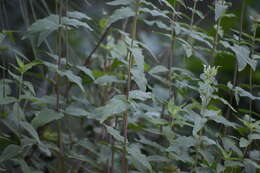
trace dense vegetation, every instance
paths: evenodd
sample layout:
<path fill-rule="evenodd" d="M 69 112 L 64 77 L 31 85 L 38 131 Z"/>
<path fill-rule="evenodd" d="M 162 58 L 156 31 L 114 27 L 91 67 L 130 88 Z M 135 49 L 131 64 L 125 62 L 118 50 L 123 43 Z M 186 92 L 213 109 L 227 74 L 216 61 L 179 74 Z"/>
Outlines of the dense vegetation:
<path fill-rule="evenodd" d="M 54 1 L 36 0 L 21 0 L 16 2 L 4 0 L 0 2 L 0 21 L 1 25 L 0 40 L 1 71 L 0 86 L 0 172 L 22 173 L 84 173 L 168 173 L 179 172 L 214 173 L 260 173 L 260 99 L 259 90 L 260 76 L 258 63 L 260 56 L 258 47 L 260 40 L 258 29 L 260 25 L 260 16 L 257 12 L 259 2 L 251 0 L 232 1 L 218 0 L 214 1 L 198 0 L 142 0 L 80 1 L 58 0 Z"/>

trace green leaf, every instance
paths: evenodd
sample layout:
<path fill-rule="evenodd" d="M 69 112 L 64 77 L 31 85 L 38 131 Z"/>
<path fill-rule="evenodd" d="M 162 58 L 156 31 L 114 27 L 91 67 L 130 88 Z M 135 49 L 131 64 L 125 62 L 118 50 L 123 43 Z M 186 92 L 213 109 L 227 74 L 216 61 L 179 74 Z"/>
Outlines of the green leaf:
<path fill-rule="evenodd" d="M 144 71 L 141 70 L 137 68 L 133 68 L 132 67 L 131 72 L 133 76 L 133 79 L 136 83 L 138 86 L 140 90 L 145 91 L 146 91 L 147 79 L 146 79 Z"/>
<path fill-rule="evenodd" d="M 111 135 L 117 140 L 123 143 L 124 141 L 124 137 L 119 134 L 121 133 L 117 130 L 109 126 L 107 126 L 105 125 L 106 128 L 108 133 Z"/>
<path fill-rule="evenodd" d="M 221 124 L 226 125 L 224 126 L 229 126 L 235 128 L 236 128 L 236 124 L 225 119 L 223 116 L 219 115 L 206 114 L 205 116 L 209 118 L 209 119 Z"/>
<path fill-rule="evenodd" d="M 180 136 L 172 142 L 170 146 L 171 147 L 168 147 L 166 151 L 169 152 L 173 152 L 171 151 L 178 152 L 179 152 L 183 150 L 186 150 L 191 147 L 196 146 L 197 143 L 194 137 L 190 136 L 188 137 L 184 136 Z"/>
<path fill-rule="evenodd" d="M 83 72 L 93 80 L 95 80 L 95 78 L 92 73 L 92 71 L 84 66 L 77 66 L 77 68 Z"/>
<path fill-rule="evenodd" d="M 249 141 L 243 137 L 241 139 L 240 137 L 239 146 L 239 147 L 243 148 L 247 147 L 250 143 L 250 141 Z"/>
<path fill-rule="evenodd" d="M 256 61 L 251 59 L 250 56 L 250 51 L 248 47 L 244 46 L 237 45 L 235 44 L 234 46 L 230 46 L 230 50 L 231 48 L 232 50 L 236 55 L 237 60 L 238 64 L 238 70 L 241 71 L 245 68 L 248 63 L 254 71 L 256 68 L 257 63 Z"/>
<path fill-rule="evenodd" d="M 160 65 L 156 65 L 158 66 L 153 67 L 148 73 L 152 75 L 154 74 L 168 72 L 168 69 L 164 66 Z"/>
<path fill-rule="evenodd" d="M 102 123 L 109 118 L 115 115 L 120 114 L 124 112 L 129 108 L 129 104 L 128 104 L 123 96 L 116 96 L 110 100 L 109 103 L 102 107 L 97 108 L 94 112 L 98 117 L 93 117 L 99 119 L 101 123 Z"/>
<path fill-rule="evenodd" d="M 67 16 L 72 18 L 79 19 L 83 19 L 90 20 L 91 18 L 85 14 L 81 12 L 77 11 L 68 11 L 67 14 Z"/>
<path fill-rule="evenodd" d="M 31 124 L 32 122 L 33 127 L 37 129 L 38 128 L 43 126 L 53 121 L 58 120 L 62 118 L 63 118 L 64 115 L 61 113 L 59 113 L 49 109 L 45 109 L 43 110 L 37 115 L 36 116 L 32 121 Z"/>
<path fill-rule="evenodd" d="M 107 3 L 107 4 L 112 6 L 125 5 L 130 5 L 132 2 L 132 0 L 116 0 L 112 1 Z"/>
<path fill-rule="evenodd" d="M 115 10 L 113 14 L 109 17 L 109 21 L 108 24 L 110 25 L 118 21 L 119 20 L 125 19 L 129 17 L 131 17 L 135 15 L 135 13 L 132 9 L 128 7 L 123 7 L 125 8 L 122 8 Z"/>
<path fill-rule="evenodd" d="M 143 70 L 144 70 L 144 57 L 142 51 L 142 49 L 138 48 L 129 48 L 129 49 L 131 52 L 135 60 L 136 65 L 137 63 L 137 68 Z"/>
<path fill-rule="evenodd" d="M 18 163 L 20 165 L 21 169 L 23 172 L 24 173 L 44 173 L 42 171 L 36 170 L 35 169 L 28 166 L 28 165 L 24 160 L 20 159 L 14 159 L 14 161 Z"/>
<path fill-rule="evenodd" d="M 0 45 L 2 43 L 6 36 L 5 34 L 0 33 Z"/>
<path fill-rule="evenodd" d="M 222 137 L 224 138 L 221 138 L 226 151 L 230 151 L 231 150 L 235 152 L 239 157 L 242 157 L 243 155 L 242 151 L 238 148 L 236 142 L 230 138 L 226 137 Z"/>
<path fill-rule="evenodd" d="M 90 113 L 81 108 L 76 107 L 72 106 L 68 106 L 70 107 L 67 107 L 64 113 L 78 117 L 85 117 L 90 115 Z"/>
<path fill-rule="evenodd" d="M 83 27 L 91 31 L 93 31 L 93 29 L 85 22 L 83 22 L 79 20 L 66 17 L 64 17 L 63 16 L 62 21 L 65 25 L 71 26 L 77 28 L 79 27 Z"/>
<path fill-rule="evenodd" d="M 149 92 L 144 92 L 140 90 L 133 90 L 129 92 L 129 98 L 131 99 L 135 99 L 139 100 L 144 101 L 148 99 L 152 98 L 151 93 Z"/>
<path fill-rule="evenodd" d="M 158 10 L 155 10 L 147 8 L 140 8 L 140 11 L 144 13 L 147 13 L 154 17 L 161 17 L 171 20 L 169 17 L 162 12 Z"/>
<path fill-rule="evenodd" d="M 194 120 L 195 120 L 194 123 L 193 131 L 192 132 L 193 136 L 197 136 L 197 134 L 205 125 L 207 121 L 207 119 L 206 118 L 202 118 L 198 116 L 196 116 Z"/>
<path fill-rule="evenodd" d="M 139 163 L 148 170 L 150 171 L 148 172 L 153 172 L 152 169 L 152 167 L 149 161 L 148 162 L 148 158 L 143 154 L 141 152 L 138 146 L 133 145 L 127 148 L 128 153 L 132 156 L 132 157 L 134 161 Z"/>
<path fill-rule="evenodd" d="M 102 76 L 98 78 L 95 80 L 95 84 L 102 85 L 102 86 L 114 83 L 123 83 L 126 81 L 120 80 L 115 76 L 103 75 L 105 76 Z"/>
<path fill-rule="evenodd" d="M 181 38 L 177 38 L 177 40 L 181 42 L 182 45 L 187 57 L 191 57 L 192 55 L 192 47 L 188 42 Z"/>
<path fill-rule="evenodd" d="M 78 76 L 74 74 L 73 73 L 73 72 L 69 70 L 63 71 L 59 71 L 58 69 L 57 73 L 58 71 L 58 74 L 62 76 L 66 76 L 68 79 L 70 81 L 78 85 L 80 89 L 84 92 L 85 92 L 85 90 L 82 84 L 82 79 Z"/>
<path fill-rule="evenodd" d="M 24 129 L 39 143 L 41 143 L 39 138 L 38 134 L 32 125 L 27 122 L 23 121 L 22 120 L 21 124 Z"/>
<path fill-rule="evenodd" d="M 0 162 L 2 162 L 8 160 L 9 160 L 15 157 L 21 153 L 22 149 L 21 147 L 17 145 L 11 144 L 12 145 L 8 145 L 3 151 L 0 156 Z"/>
<path fill-rule="evenodd" d="M 13 97 L 5 96 L 7 97 L 1 98 L 0 99 L 0 105 L 6 105 L 12 103 L 17 102 L 17 99 Z"/>

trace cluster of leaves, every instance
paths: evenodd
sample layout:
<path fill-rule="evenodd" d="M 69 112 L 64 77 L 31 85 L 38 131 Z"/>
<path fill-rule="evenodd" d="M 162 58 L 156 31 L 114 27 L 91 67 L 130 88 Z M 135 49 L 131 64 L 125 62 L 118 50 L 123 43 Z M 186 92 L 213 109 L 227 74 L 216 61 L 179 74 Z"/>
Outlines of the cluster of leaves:
<path fill-rule="evenodd" d="M 101 172 L 114 173 L 125 172 L 138 173 L 189 172 L 235 172 L 255 173 L 260 171 L 260 144 L 260 115 L 254 107 L 260 99 L 257 95 L 257 86 L 252 82 L 257 71 L 257 63 L 260 57 L 255 48 L 260 40 L 256 35 L 260 20 L 259 15 L 253 13 L 251 17 L 251 30 L 247 34 L 243 29 L 226 31 L 222 25 L 224 20 L 234 20 L 235 14 L 228 13 L 232 4 L 221 0 L 215 2 L 208 7 L 215 16 L 213 26 L 209 26 L 213 33 L 208 33 L 205 28 L 197 26 L 196 21 L 203 21 L 206 17 L 198 8 L 203 1 L 193 0 L 193 6 L 189 7 L 183 0 L 161 0 L 156 3 L 146 0 L 115 0 L 104 4 L 113 9 L 112 14 L 98 21 L 79 11 L 68 11 L 68 1 L 56 1 L 56 13 L 34 21 L 21 36 L 24 42 L 30 40 L 34 54 L 34 59 L 29 58 L 18 50 L 10 48 L 9 44 L 14 39 L 9 31 L 0 33 L 0 50 L 3 54 L 7 52 L 15 57 L 16 62 L 4 61 L 1 67 L 4 76 L 0 81 L 1 129 L 0 136 L 0 171 L 32 173 L 49 172 L 87 172 L 96 173 Z M 73 55 L 76 33 L 83 30 L 91 34 L 97 30 L 103 31 L 99 40 L 93 43 L 94 47 L 89 56 L 81 58 Z M 223 63 L 218 67 L 218 58 L 234 60 L 234 79 L 230 78 L 223 84 L 220 76 L 222 69 L 232 65 Z M 154 32 L 147 31 L 159 40 L 153 43 L 141 38 L 140 26 L 152 28 Z M 239 84 L 237 74 L 244 71 L 250 71 L 248 84 Z M 188 63 L 195 60 L 199 62 L 200 74 L 190 70 Z M 155 52 L 150 44 L 164 45 L 163 56 Z M 247 3 L 243 2 L 241 9 L 241 26 L 243 26 L 243 18 Z M 123 23 L 123 28 L 118 27 L 117 23 Z M 186 15 L 186 9 L 190 15 Z M 161 59 L 165 57 L 167 62 Z M 44 94 L 40 94 L 44 88 Z"/>

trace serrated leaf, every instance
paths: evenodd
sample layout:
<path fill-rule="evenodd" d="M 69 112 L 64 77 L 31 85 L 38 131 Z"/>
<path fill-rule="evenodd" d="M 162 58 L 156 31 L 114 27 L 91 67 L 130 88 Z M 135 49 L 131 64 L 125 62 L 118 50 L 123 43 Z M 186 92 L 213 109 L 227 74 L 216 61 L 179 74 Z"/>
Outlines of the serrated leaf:
<path fill-rule="evenodd" d="M 111 135 L 117 140 L 123 143 L 124 141 L 124 137 L 119 134 L 121 133 L 117 130 L 109 126 L 105 126 L 107 130 L 107 132 Z"/>
<path fill-rule="evenodd" d="M 188 42 L 183 39 L 179 38 L 176 39 L 181 42 L 182 45 L 187 57 L 191 57 L 192 55 L 192 47 Z"/>
<path fill-rule="evenodd" d="M 0 45 L 2 43 L 6 36 L 5 34 L 0 33 Z"/>
<path fill-rule="evenodd" d="M 37 132 L 36 131 L 32 125 L 25 121 L 24 121 L 22 122 L 21 123 L 22 127 L 35 139 L 38 143 L 40 143 L 40 139 Z"/>
<path fill-rule="evenodd" d="M 85 14 L 81 12 L 77 11 L 68 11 L 67 14 L 67 16 L 72 18 L 79 19 L 85 19 L 90 20 L 91 18 Z"/>
<path fill-rule="evenodd" d="M 78 86 L 79 86 L 80 89 L 84 92 L 85 92 L 85 90 L 82 84 L 82 80 L 79 76 L 75 75 L 72 71 L 68 70 L 64 71 L 59 71 L 59 70 L 57 71 L 59 75 L 64 76 L 66 76 L 67 77 L 69 81 L 74 83 Z"/>
<path fill-rule="evenodd" d="M 132 0 L 116 0 L 109 2 L 106 4 L 113 6 L 124 5 L 128 5 L 132 3 Z"/>
<path fill-rule="evenodd" d="M 168 72 L 169 71 L 166 67 L 161 65 L 156 65 L 158 66 L 153 67 L 148 73 L 152 75 L 154 74 Z"/>
<path fill-rule="evenodd" d="M 49 109 L 45 109 L 43 110 L 37 115 L 36 116 L 32 121 L 31 124 L 32 122 L 33 127 L 37 129 L 38 128 L 43 126 L 53 121 L 58 120 L 62 118 L 63 118 L 64 115 L 61 113 L 59 113 Z"/>
<path fill-rule="evenodd" d="M 133 68 L 132 67 L 131 72 L 133 76 L 133 79 L 136 83 L 138 86 L 140 90 L 145 91 L 146 91 L 147 81 L 147 79 L 146 79 L 144 71 L 141 70 L 137 68 Z"/>
<path fill-rule="evenodd" d="M 133 90 L 129 92 L 129 98 L 132 99 L 137 99 L 143 101 L 147 100 L 148 99 L 152 98 L 151 93 L 149 92 L 144 92 L 140 90 Z"/>
<path fill-rule="evenodd" d="M 65 113 L 71 115 L 78 117 L 85 117 L 90 115 L 90 113 L 81 108 L 70 106 L 66 108 Z"/>
<path fill-rule="evenodd" d="M 246 139 L 242 137 L 241 139 L 240 137 L 239 145 L 241 148 L 245 148 L 246 147 L 250 144 L 250 143 L 251 142 Z"/>
<path fill-rule="evenodd" d="M 138 48 L 129 48 L 129 49 L 131 52 L 135 60 L 136 65 L 137 63 L 137 68 L 138 68 L 142 70 L 144 70 L 144 57 L 142 51 L 142 49 Z"/>
<path fill-rule="evenodd" d="M 231 150 L 235 152 L 239 157 L 242 157 L 243 155 L 242 151 L 239 149 L 235 141 L 230 138 L 226 137 L 222 137 L 224 138 L 221 138 L 226 151 L 230 151 Z"/>
<path fill-rule="evenodd" d="M 95 78 L 92 73 L 92 71 L 84 66 L 77 66 L 77 68 L 83 72 L 93 80 L 95 80 Z"/>
<path fill-rule="evenodd" d="M 147 13 L 155 17 L 161 17 L 171 20 L 169 17 L 162 12 L 158 10 L 155 10 L 147 8 L 140 8 L 140 11 L 144 13 Z"/>
<path fill-rule="evenodd" d="M 105 76 L 102 76 L 98 78 L 95 80 L 95 84 L 102 85 L 104 85 L 102 86 L 110 84 L 115 83 L 124 83 L 124 82 L 123 80 L 119 80 L 116 76 L 107 75 L 103 75 Z"/>
<path fill-rule="evenodd" d="M 236 126 L 236 124 L 225 119 L 223 116 L 219 115 L 213 115 L 211 116 L 207 115 L 205 116 L 209 118 L 209 119 L 221 124 L 226 125 L 224 126 L 229 126 L 235 128 Z"/>
<path fill-rule="evenodd" d="M 130 155 L 131 155 L 134 160 L 138 162 L 150 172 L 152 172 L 152 167 L 150 163 L 145 155 L 141 153 L 140 149 L 136 146 L 133 145 L 133 146 L 128 147 L 127 150 Z"/>
<path fill-rule="evenodd" d="M 248 63 L 254 71 L 256 68 L 256 64 L 258 63 L 254 60 L 250 59 L 250 52 L 249 48 L 245 46 L 235 45 L 234 46 L 230 46 L 230 47 L 235 54 L 236 54 L 236 58 L 238 63 L 238 70 L 241 71 L 245 68 Z"/>
<path fill-rule="evenodd" d="M 11 144 L 12 145 L 8 145 L 3 151 L 0 156 L 0 162 L 2 162 L 8 160 L 9 160 L 15 157 L 21 153 L 22 149 L 21 147 L 17 145 Z"/>
<path fill-rule="evenodd" d="M 131 17 L 135 15 L 135 13 L 131 8 L 127 7 L 123 8 L 121 8 L 114 11 L 112 15 L 109 17 L 109 21 L 108 24 L 111 25 L 113 23 L 117 22 L 119 20 L 125 19 L 129 17 Z"/>
<path fill-rule="evenodd" d="M 91 31 L 93 31 L 93 29 L 85 22 L 83 22 L 79 20 L 66 17 L 63 17 L 62 20 L 63 24 L 77 28 L 79 27 L 83 27 Z"/>
<path fill-rule="evenodd" d="M 99 117 L 93 117 L 99 119 L 101 123 L 102 123 L 109 118 L 115 115 L 120 114 L 124 112 L 129 108 L 129 104 L 124 100 L 126 98 L 122 98 L 121 96 L 116 96 L 110 100 L 109 103 L 104 106 L 98 108 L 93 112 Z"/>

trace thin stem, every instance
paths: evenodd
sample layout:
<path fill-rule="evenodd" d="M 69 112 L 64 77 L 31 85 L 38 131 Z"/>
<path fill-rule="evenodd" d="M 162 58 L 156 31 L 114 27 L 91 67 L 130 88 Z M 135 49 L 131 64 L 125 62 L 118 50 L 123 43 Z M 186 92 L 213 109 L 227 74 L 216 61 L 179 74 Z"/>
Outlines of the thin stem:
<path fill-rule="evenodd" d="M 250 89 L 250 93 L 253 94 L 253 70 L 254 69 L 250 68 L 250 77 L 249 81 Z M 252 48 L 253 46 L 252 52 L 252 56 L 254 53 L 255 43 L 257 28 L 255 28 L 253 35 L 253 44 Z M 249 106 L 250 116 L 252 116 L 252 109 L 253 101 L 251 98 L 249 101 Z"/>
<path fill-rule="evenodd" d="M 214 62 L 217 50 L 218 42 L 219 38 L 219 34 L 218 33 L 220 28 L 221 20 L 221 16 L 218 20 L 216 31 L 215 38 L 214 39 L 213 52 L 211 61 L 210 65 L 211 63 L 211 65 L 215 63 Z"/>
<path fill-rule="evenodd" d="M 243 23 L 245 8 L 245 0 L 242 0 L 242 6 L 241 10 L 240 23 L 239 40 L 239 44 L 241 41 L 243 30 Z M 233 77 L 233 81 L 232 85 L 235 86 L 237 85 L 238 79 L 238 64 L 236 61 L 235 69 Z M 229 103 L 232 105 L 234 101 L 234 98 L 231 92 L 230 91 L 229 98 L 230 96 Z M 231 111 L 231 109 L 229 106 L 225 117 L 229 120 Z M 228 127 L 225 127 L 224 134 L 226 135 L 228 132 Z"/>
<path fill-rule="evenodd" d="M 57 120 L 58 136 L 58 144 L 60 151 L 59 159 L 58 172 L 65 172 L 64 167 L 65 169 L 64 156 L 64 149 L 62 133 L 62 123 L 60 119 L 58 122 Z M 57 36 L 57 40 L 56 44 L 58 57 L 57 63 L 58 67 L 58 71 L 61 67 L 61 66 L 62 46 L 62 30 L 63 29 L 59 28 Z M 59 83 L 59 79 L 60 79 L 58 74 L 56 74 L 56 83 L 55 87 L 56 95 L 56 111 L 59 112 L 60 110 L 60 98 Z M 58 1 L 56 0 L 56 13 L 59 14 L 59 25 L 63 24 L 62 23 L 62 16 L 63 0 L 59 1 L 59 7 L 58 5 Z"/>
<path fill-rule="evenodd" d="M 194 21 L 195 12 L 197 5 L 198 0 L 194 0 L 194 2 L 192 10 L 192 15 L 190 25 L 190 30 L 192 30 L 192 28 Z"/>
<path fill-rule="evenodd" d="M 128 173 L 128 162 L 126 157 L 127 153 L 127 147 L 128 129 L 128 112 L 126 112 L 123 118 L 123 125 L 124 143 L 123 161 L 123 167 L 124 171 L 122 172 L 127 173 Z M 131 89 L 131 71 L 133 60 L 133 56 L 129 50 L 128 52 L 128 66 L 127 77 L 128 75 L 127 84 L 127 89 L 126 93 L 127 101 L 129 97 L 129 93 Z M 131 38 L 132 36 L 131 49 L 133 46 L 134 40 L 136 39 L 137 23 L 139 12 L 140 0 L 137 0 L 136 3 L 136 12 L 133 20 Z"/>

